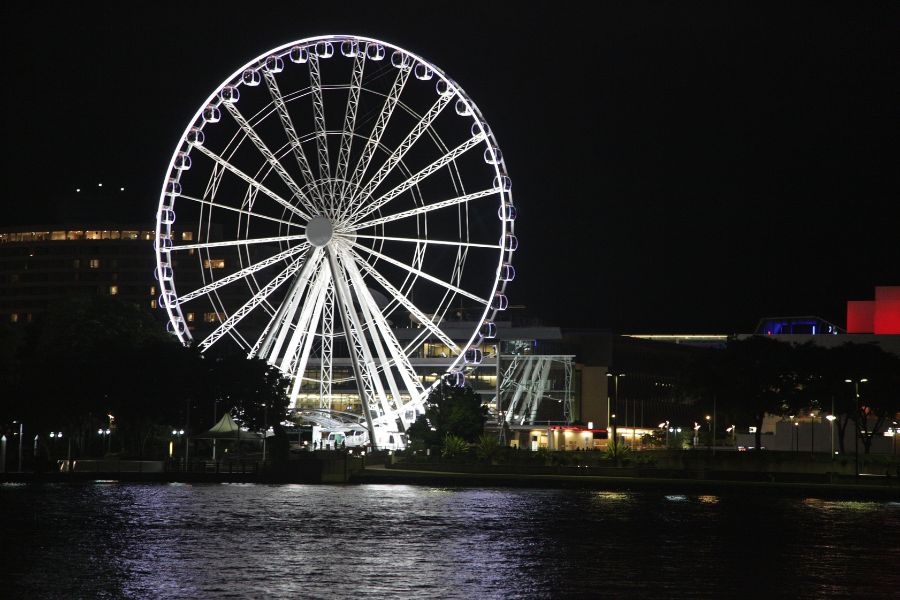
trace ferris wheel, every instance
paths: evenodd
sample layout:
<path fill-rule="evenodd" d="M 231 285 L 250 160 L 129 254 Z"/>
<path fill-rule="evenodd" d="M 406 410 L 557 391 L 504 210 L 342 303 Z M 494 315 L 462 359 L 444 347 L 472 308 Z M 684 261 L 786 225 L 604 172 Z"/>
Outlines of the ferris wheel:
<path fill-rule="evenodd" d="M 513 231 L 516 213 L 504 160 L 495 138 L 472 99 L 436 66 L 402 48 L 374 39 L 344 35 L 329 35 L 291 42 L 256 57 L 229 76 L 202 104 L 186 127 L 169 164 L 158 206 L 155 243 L 160 306 L 168 315 L 167 329 L 185 344 L 197 344 L 204 353 L 219 344 L 235 344 L 250 357 L 261 357 L 290 377 L 292 406 L 315 397 L 319 407 L 329 409 L 338 389 L 354 389 L 374 446 L 383 446 L 421 415 L 429 389 L 443 380 L 458 386 L 483 359 L 482 344 L 496 336 L 495 315 L 507 308 L 506 287 L 516 274 L 510 261 L 518 243 Z M 439 345 L 448 353 L 441 378 L 422 379 L 411 361 L 427 341 Z M 462 312 L 469 315 L 464 328 L 448 322 Z"/>

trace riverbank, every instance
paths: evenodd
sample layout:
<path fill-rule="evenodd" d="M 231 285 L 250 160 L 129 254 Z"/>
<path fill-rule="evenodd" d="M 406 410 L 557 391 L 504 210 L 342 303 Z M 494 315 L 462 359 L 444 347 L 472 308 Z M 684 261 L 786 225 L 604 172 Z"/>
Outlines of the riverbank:
<path fill-rule="evenodd" d="M 680 478 L 642 476 L 488 473 L 402 468 L 387 468 L 382 465 L 369 465 L 349 472 L 346 476 L 325 481 L 308 477 L 294 477 L 263 471 L 256 473 L 128 473 L 7 473 L 0 475 L 1 482 L 30 484 L 105 482 L 138 483 L 187 483 L 191 484 L 238 483 L 276 484 L 295 483 L 327 483 L 408 485 L 442 487 L 475 487 L 553 489 L 586 489 L 610 491 L 656 491 L 667 494 L 702 495 L 729 494 L 811 497 L 832 500 L 859 500 L 900 501 L 900 484 L 864 477 L 860 482 L 818 483 L 803 481 L 743 481 L 723 479 Z"/>

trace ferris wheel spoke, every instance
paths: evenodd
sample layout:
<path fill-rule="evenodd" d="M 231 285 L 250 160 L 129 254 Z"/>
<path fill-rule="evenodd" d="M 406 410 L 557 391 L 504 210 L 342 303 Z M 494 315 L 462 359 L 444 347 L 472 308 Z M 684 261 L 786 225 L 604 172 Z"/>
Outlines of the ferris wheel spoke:
<path fill-rule="evenodd" d="M 296 160 L 306 184 L 312 186 L 312 193 L 317 196 L 320 208 L 324 206 L 324 201 L 319 190 L 313 184 L 316 180 L 297 134 L 283 97 L 277 84 L 274 74 L 264 69 L 264 75 L 269 93 L 272 98 Z"/>
<path fill-rule="evenodd" d="M 301 217 L 306 221 L 311 220 L 311 216 L 286 200 L 236 167 L 220 156 L 210 150 L 204 146 L 193 146 L 198 150 L 215 162 L 229 171 L 250 185 L 254 187 L 291 212 Z"/>
<path fill-rule="evenodd" d="M 301 261 L 296 258 L 287 268 L 282 271 L 265 286 L 258 291 L 243 305 L 223 322 L 208 336 L 199 344 L 200 351 L 205 351 L 225 334 L 230 332 L 242 319 L 260 304 L 276 289 L 301 268 Z"/>
<path fill-rule="evenodd" d="M 390 201 L 411 188 L 432 174 L 436 172 L 469 150 L 479 145 L 486 138 L 482 135 L 471 138 L 445 154 L 374 201 L 366 205 L 365 209 L 355 214 L 352 221 L 358 221 L 375 212 Z"/>
<path fill-rule="evenodd" d="M 339 313 L 341 317 L 352 366 L 369 432 L 372 445 L 377 450 L 376 430 L 373 421 L 384 412 L 384 389 L 377 390 L 380 386 L 380 382 L 377 377 L 373 377 L 369 367 L 371 363 L 371 356 L 363 342 L 362 335 L 345 280 L 338 268 L 336 253 L 333 248 L 329 247 L 328 258 L 332 273 Z"/>
<path fill-rule="evenodd" d="M 248 266 L 234 273 L 212 282 L 196 290 L 187 293 L 178 297 L 177 302 L 180 305 L 193 299 L 202 296 L 229 284 L 243 279 L 249 275 L 302 252 L 306 252 L 309 247 L 309 243 L 304 243 L 288 249 L 273 256 Z M 302 260 L 304 256 L 302 254 L 297 260 Z"/>
<path fill-rule="evenodd" d="M 370 324 L 369 329 L 373 331 L 377 330 L 386 344 L 393 363 L 396 367 L 410 396 L 414 398 L 421 398 L 424 390 L 418 377 L 405 355 L 400 344 L 367 288 L 352 256 L 348 256 L 345 262 L 346 269 L 352 280 L 365 315 Z M 381 349 L 381 358 L 386 373 L 390 373 L 391 371 Z M 402 403 L 399 393 L 395 391 L 395 407 L 399 408 Z M 402 414 L 403 423 L 409 424 Z"/>
<path fill-rule="evenodd" d="M 472 200 L 490 196 L 500 193 L 503 189 L 496 187 L 480 191 L 429 204 L 423 206 L 378 218 L 370 221 L 363 222 L 341 227 L 342 232 L 347 230 L 354 231 L 369 228 L 378 225 L 407 218 L 416 216 L 437 210 L 466 203 Z"/>
<path fill-rule="evenodd" d="M 180 193 L 175 196 L 188 200 L 213 208 L 217 208 L 239 213 L 251 217 L 262 219 L 293 227 L 304 227 L 298 223 L 295 223 L 244 209 L 238 208 Z"/>
<path fill-rule="evenodd" d="M 330 275 L 327 262 L 323 261 L 312 288 L 306 298 L 293 334 L 285 350 L 279 367 L 282 372 L 293 375 L 298 379 L 302 380 L 308 358 L 315 336 L 316 326 L 320 319 L 327 286 Z M 272 357 L 277 360 L 277 355 Z M 303 362 L 298 363 L 298 359 Z"/>
<path fill-rule="evenodd" d="M 412 69 L 399 69 L 397 75 L 387 96 L 361 155 L 350 181 L 350 189 L 352 193 L 351 206 L 356 197 L 356 192 L 368 168 L 375 151 L 378 147 L 382 136 L 397 104 L 410 73 Z"/>
<path fill-rule="evenodd" d="M 277 360 L 289 331 L 305 291 L 320 267 L 323 252 L 320 247 L 315 249 L 304 265 L 298 277 L 296 278 L 278 310 L 268 325 L 264 334 L 264 340 L 260 345 L 259 356 L 267 358 L 269 364 L 274 364 Z"/>
<path fill-rule="evenodd" d="M 395 299 L 414 316 L 423 325 L 455 354 L 462 353 L 460 347 L 442 330 L 434 322 L 430 317 L 426 315 L 373 267 L 353 250 L 348 250 L 348 253 L 363 270 L 376 281 Z"/>
<path fill-rule="evenodd" d="M 312 94 L 313 110 L 316 133 L 316 138 L 320 177 L 326 180 L 330 179 L 330 165 L 328 149 L 327 130 L 324 112 L 320 67 L 318 57 L 311 52 L 308 62 Z M 333 208 L 333 199 L 329 199 L 327 205 Z"/>
<path fill-rule="evenodd" d="M 489 301 L 479 297 L 465 290 L 427 273 L 419 269 L 412 267 L 372 249 L 366 247 L 355 242 L 348 241 L 353 247 L 358 248 L 373 256 L 374 256 L 429 281 L 472 300 L 480 303 L 484 305 L 488 305 Z"/>
<path fill-rule="evenodd" d="M 217 247 L 238 246 L 299 240 L 306 240 L 306 234 L 299 234 L 297 235 L 281 236 L 261 238 L 252 238 L 250 239 L 203 243 L 173 246 L 170 251 L 175 251 L 195 249 L 204 249 Z"/>
<path fill-rule="evenodd" d="M 413 243 L 424 245 L 434 244 L 439 245 L 446 245 L 459 247 L 499 249 L 503 246 L 499 244 L 486 244 L 463 241 L 435 240 L 423 238 L 413 238 L 385 236 L 367 235 L 355 234 L 356 239 L 367 239 Z"/>
<path fill-rule="evenodd" d="M 365 287 L 360 287 L 356 282 L 352 272 L 353 263 L 343 260 L 344 268 L 353 282 L 353 289 L 356 293 L 361 312 L 362 320 L 366 323 L 368 332 L 379 361 L 383 375 L 393 398 L 393 407 L 385 395 L 388 410 L 393 410 L 402 403 L 400 391 L 382 342 L 382 338 L 387 341 L 381 327 L 372 314 L 367 298 L 364 297 Z M 373 376 L 378 377 L 378 369 L 373 362 L 372 369 Z"/>
<path fill-rule="evenodd" d="M 442 95 L 422 117 L 406 137 L 387 159 L 365 186 L 354 195 L 354 206 L 372 195 L 374 191 L 391 172 L 415 143 L 428 129 L 432 123 L 449 103 L 452 97 L 451 95 Z"/>
<path fill-rule="evenodd" d="M 346 191 L 346 179 L 354 134 L 362 80 L 365 64 L 365 51 L 358 51 L 354 59 L 353 68 L 347 102 L 335 177 L 341 188 L 337 200 L 343 203 L 343 196 Z"/>
<path fill-rule="evenodd" d="M 329 282 L 326 290 L 325 303 L 323 308 L 320 362 L 320 408 L 330 408 L 332 395 L 333 367 L 334 320 L 335 296 L 333 277 Z"/>
<path fill-rule="evenodd" d="M 225 102 L 224 105 L 233 118 L 267 161 L 271 167 L 278 175 L 289 189 L 300 204 L 308 211 L 315 213 L 315 209 L 297 184 L 287 172 L 280 162 L 262 140 L 259 135 L 246 119 L 240 112 L 235 104 L 230 102 Z"/>

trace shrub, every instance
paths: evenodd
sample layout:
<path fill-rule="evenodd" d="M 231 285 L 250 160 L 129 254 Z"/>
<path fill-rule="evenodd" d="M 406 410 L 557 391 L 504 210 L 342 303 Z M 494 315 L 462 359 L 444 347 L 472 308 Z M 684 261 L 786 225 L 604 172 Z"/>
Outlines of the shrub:
<path fill-rule="evenodd" d="M 441 456 L 444 458 L 453 458 L 461 456 L 468 452 L 469 446 L 467 442 L 461 437 L 451 434 L 447 434 L 444 439 Z"/>

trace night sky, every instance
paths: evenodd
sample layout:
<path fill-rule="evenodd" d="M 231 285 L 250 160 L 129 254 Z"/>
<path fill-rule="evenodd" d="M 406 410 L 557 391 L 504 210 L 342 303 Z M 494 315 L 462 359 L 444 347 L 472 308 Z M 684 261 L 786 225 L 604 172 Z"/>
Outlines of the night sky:
<path fill-rule="evenodd" d="M 13 3 L 3 7 L 5 177 L 2 225 L 57 222 L 81 211 L 73 189 L 103 183 L 128 190 L 110 217 L 152 222 L 162 177 L 182 130 L 202 101 L 239 65 L 267 50 L 296 39 L 327 33 L 352 33 L 384 39 L 430 59 L 458 81 L 481 108 L 504 152 L 519 209 L 517 278 L 508 292 L 518 314 L 572 327 L 608 327 L 618 332 L 747 332 L 761 316 L 815 314 L 844 325 L 846 299 L 869 299 L 875 285 L 900 284 L 898 197 L 898 4 L 804 4 L 762 10 L 753 3 L 622 3 L 589 12 L 558 8 L 564 3 L 328 3 L 244 3 L 121 3 L 91 6 Z"/>

